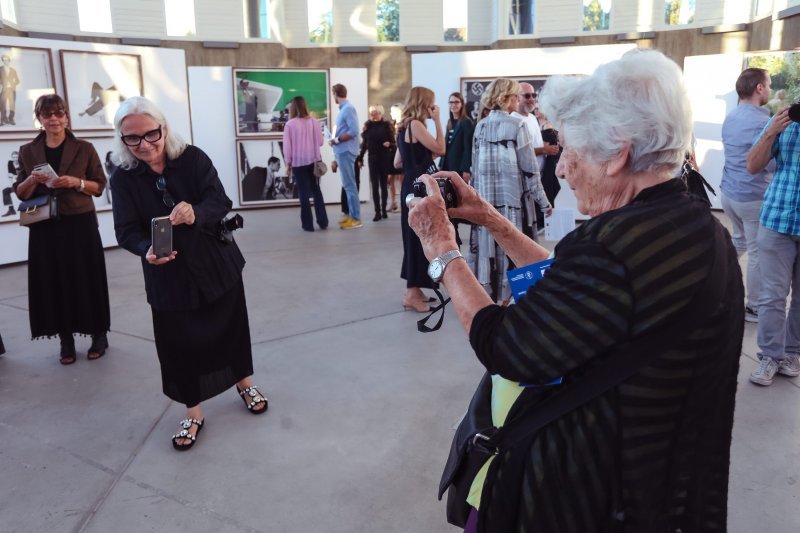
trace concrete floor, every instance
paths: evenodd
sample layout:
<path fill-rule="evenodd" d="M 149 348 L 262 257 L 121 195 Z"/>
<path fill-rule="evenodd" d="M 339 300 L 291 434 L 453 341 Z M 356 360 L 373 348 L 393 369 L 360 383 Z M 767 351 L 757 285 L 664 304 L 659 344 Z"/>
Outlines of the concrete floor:
<path fill-rule="evenodd" d="M 442 331 L 422 335 L 414 328 L 418 315 L 402 311 L 401 246 L 398 215 L 355 231 L 302 232 L 297 208 L 245 211 L 246 227 L 236 235 L 248 263 L 244 272 L 250 318 L 256 381 L 270 397 L 270 412 L 262 417 L 250 416 L 233 390 L 204 403 L 207 424 L 192 451 L 175 453 L 169 441 L 185 411 L 163 396 L 139 261 L 121 248 L 106 251 L 112 312 L 111 348 L 102 360 L 86 361 L 87 339 L 78 339 L 79 361 L 70 367 L 58 364 L 58 340 L 29 341 L 25 265 L 0 268 L 0 328 L 8 353 L 0 358 L 0 532 L 68 531 L 324 532 L 455 532 L 444 519 L 444 504 L 435 500 L 438 483 L 455 424 L 463 412 L 482 371 L 454 314 L 448 310 Z M 731 533 L 800 531 L 800 416 L 800 379 L 778 378 L 773 386 L 764 389 L 748 383 L 747 376 L 756 365 L 755 326 L 746 325 L 732 454 L 729 508 Z M 330 218 L 338 220 L 338 206 L 328 206 Z M 372 209 L 365 205 L 365 221 Z"/>

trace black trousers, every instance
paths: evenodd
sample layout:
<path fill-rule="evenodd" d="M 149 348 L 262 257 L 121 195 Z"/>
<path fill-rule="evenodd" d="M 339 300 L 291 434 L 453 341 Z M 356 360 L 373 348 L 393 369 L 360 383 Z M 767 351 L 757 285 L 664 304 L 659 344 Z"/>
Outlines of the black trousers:
<path fill-rule="evenodd" d="M 375 211 L 377 213 L 382 213 L 386 212 L 386 208 L 388 196 L 388 176 L 384 162 L 380 159 L 370 157 L 368 160 L 369 171 Z"/>

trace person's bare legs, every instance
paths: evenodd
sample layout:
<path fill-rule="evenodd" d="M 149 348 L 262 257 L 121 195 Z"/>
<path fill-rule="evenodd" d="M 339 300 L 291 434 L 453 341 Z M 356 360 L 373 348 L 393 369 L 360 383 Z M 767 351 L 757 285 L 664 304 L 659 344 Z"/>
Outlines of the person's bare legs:
<path fill-rule="evenodd" d="M 430 307 L 427 302 L 428 298 L 419 287 L 411 287 L 406 289 L 403 301 L 403 307 L 406 309 L 412 309 L 417 312 L 424 313 L 430 311 Z"/>

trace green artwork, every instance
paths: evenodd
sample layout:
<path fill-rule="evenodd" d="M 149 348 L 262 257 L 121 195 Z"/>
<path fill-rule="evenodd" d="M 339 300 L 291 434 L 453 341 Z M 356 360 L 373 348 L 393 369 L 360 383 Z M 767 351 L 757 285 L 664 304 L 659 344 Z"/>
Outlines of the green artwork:
<path fill-rule="evenodd" d="M 302 96 L 305 100 L 310 114 L 320 121 L 321 126 L 328 125 L 330 89 L 327 70 L 257 69 L 234 69 L 233 74 L 236 114 L 236 131 L 238 136 L 247 136 L 260 135 L 265 136 L 282 135 L 283 127 L 288 120 L 288 103 L 297 96 Z"/>
<path fill-rule="evenodd" d="M 773 114 L 793 103 L 800 101 L 800 52 L 795 51 L 789 52 L 776 51 L 765 53 L 746 55 L 744 68 L 764 68 L 771 76 L 771 95 L 767 106 Z"/>

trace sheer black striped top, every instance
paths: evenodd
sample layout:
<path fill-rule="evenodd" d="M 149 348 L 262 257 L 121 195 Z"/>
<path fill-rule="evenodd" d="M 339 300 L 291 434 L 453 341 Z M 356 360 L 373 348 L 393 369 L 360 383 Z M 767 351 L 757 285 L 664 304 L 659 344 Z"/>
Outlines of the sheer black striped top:
<path fill-rule="evenodd" d="M 714 236 L 715 218 L 703 203 L 687 194 L 682 182 L 674 179 L 641 192 L 631 204 L 587 221 L 559 243 L 551 269 L 516 305 L 506 308 L 488 305 L 475 316 L 469 336 L 478 358 L 490 372 L 522 383 L 546 383 L 561 375 L 572 380 L 635 334 L 652 332 L 676 313 L 685 312 L 690 299 L 710 272 L 713 246 L 726 246 L 731 265 L 726 299 L 716 313 L 686 335 L 675 348 L 664 352 L 630 379 L 546 427 L 527 443 L 496 457 L 482 495 L 479 530 L 495 532 L 586 532 L 605 531 L 646 532 L 726 531 L 728 468 L 738 365 L 743 333 L 743 291 L 741 273 L 729 237 L 718 243 Z"/>

